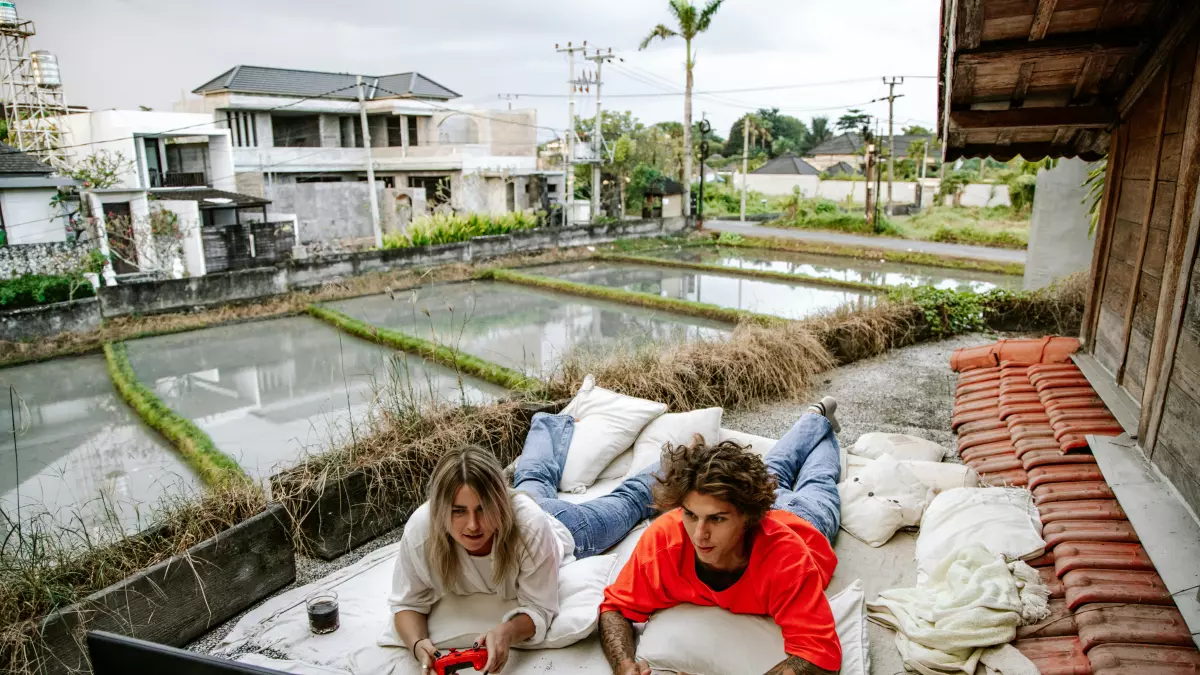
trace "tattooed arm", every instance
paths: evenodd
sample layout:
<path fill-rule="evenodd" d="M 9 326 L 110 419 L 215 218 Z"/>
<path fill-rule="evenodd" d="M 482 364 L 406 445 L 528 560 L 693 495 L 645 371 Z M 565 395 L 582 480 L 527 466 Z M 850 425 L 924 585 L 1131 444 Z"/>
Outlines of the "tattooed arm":
<path fill-rule="evenodd" d="M 603 650 L 615 675 L 650 675 L 650 668 L 643 662 L 636 662 L 633 630 L 631 622 L 619 612 L 611 610 L 600 613 L 599 622 L 600 634 Z"/>
<path fill-rule="evenodd" d="M 836 675 L 836 671 L 831 671 L 820 668 L 797 656 L 789 655 L 785 659 L 770 670 L 766 675 Z"/>

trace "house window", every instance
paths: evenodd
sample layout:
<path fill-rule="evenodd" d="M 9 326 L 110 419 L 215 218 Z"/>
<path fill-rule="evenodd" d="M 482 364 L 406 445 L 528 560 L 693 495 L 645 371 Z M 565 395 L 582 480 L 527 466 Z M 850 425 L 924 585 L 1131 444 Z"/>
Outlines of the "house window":
<path fill-rule="evenodd" d="M 362 134 L 361 119 L 356 116 L 341 116 L 339 119 L 341 142 L 341 147 L 363 147 L 362 142 Z"/>
<path fill-rule="evenodd" d="M 386 122 L 387 136 L 387 145 L 391 147 L 398 147 L 403 145 L 402 140 L 402 117 L 393 115 L 387 118 Z"/>
<path fill-rule="evenodd" d="M 428 205 L 432 207 L 451 201 L 451 176 L 409 176 L 409 185 L 413 188 L 424 188 Z"/>
<path fill-rule="evenodd" d="M 420 145 L 418 132 L 419 124 L 419 118 L 415 116 L 407 116 L 408 136 L 408 141 L 410 146 L 415 146 Z"/>
<path fill-rule="evenodd" d="M 338 176 L 323 176 L 319 175 L 317 176 L 299 176 L 295 178 L 295 183 L 319 183 L 342 182 L 342 177 Z"/>
<path fill-rule="evenodd" d="M 320 136 L 319 119 L 317 115 L 295 115 L 273 114 L 272 119 L 274 147 L 320 147 Z"/>

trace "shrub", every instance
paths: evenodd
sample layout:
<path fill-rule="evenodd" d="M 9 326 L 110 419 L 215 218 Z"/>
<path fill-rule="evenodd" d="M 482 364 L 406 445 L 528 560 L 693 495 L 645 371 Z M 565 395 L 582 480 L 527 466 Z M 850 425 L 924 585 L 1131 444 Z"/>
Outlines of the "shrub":
<path fill-rule="evenodd" d="M 772 226 L 805 229 L 823 229 L 868 234 L 885 234 L 895 236 L 900 234 L 897 228 L 885 218 L 881 221 L 879 229 L 875 229 L 869 224 L 865 213 L 844 211 L 835 201 L 820 197 L 806 199 L 795 192 L 783 201 L 785 216 L 768 224 Z"/>
<path fill-rule="evenodd" d="M 1027 249 L 1027 236 L 1011 231 L 988 231 L 970 226 L 954 228 L 944 224 L 928 237 L 929 241 L 958 244 L 970 244 L 1005 248 L 1020 249 Z"/>
<path fill-rule="evenodd" d="M 1032 207 L 1035 195 L 1036 181 L 1036 175 L 1024 174 L 1015 176 L 1009 183 L 1008 188 L 1011 205 L 1014 211 L 1023 211 Z"/>
<path fill-rule="evenodd" d="M 95 292 L 89 283 L 64 275 L 25 275 L 11 279 L 0 280 L 0 309 L 11 310 L 93 296 Z"/>
<path fill-rule="evenodd" d="M 895 289 L 889 292 L 889 297 L 893 302 L 902 303 L 906 302 L 914 304 L 921 310 L 935 338 L 941 338 L 981 329 L 984 324 L 984 307 L 983 296 L 972 291 L 958 291 L 950 289 L 941 289 L 930 286 L 923 286 L 914 288 L 904 287 Z"/>
<path fill-rule="evenodd" d="M 538 224 L 538 217 L 533 212 L 512 212 L 498 215 L 482 214 L 438 214 L 420 217 L 411 223 L 404 234 L 396 233 L 389 233 L 384 236 L 384 249 L 390 249 L 445 244 L 466 241 L 474 237 L 505 234 L 515 231 L 535 228 Z"/>

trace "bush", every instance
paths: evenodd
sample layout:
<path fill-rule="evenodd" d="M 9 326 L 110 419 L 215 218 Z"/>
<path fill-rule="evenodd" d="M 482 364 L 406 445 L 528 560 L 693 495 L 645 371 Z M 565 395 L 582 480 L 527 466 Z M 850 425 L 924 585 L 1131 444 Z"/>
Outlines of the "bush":
<path fill-rule="evenodd" d="M 25 275 L 11 279 L 0 280 L 0 309 L 12 310 L 94 296 L 94 288 L 85 280 L 62 275 Z"/>
<path fill-rule="evenodd" d="M 411 223 L 404 234 L 396 233 L 389 233 L 384 236 L 384 249 L 391 249 L 444 244 L 466 241 L 475 237 L 506 234 L 516 231 L 536 228 L 539 222 L 536 214 L 529 212 L 512 212 L 499 215 L 479 214 L 460 215 L 456 214 L 438 214 L 420 217 Z"/>
<path fill-rule="evenodd" d="M 929 241 L 958 244 L 968 244 L 1015 249 L 1027 249 L 1027 236 L 1013 231 L 986 231 L 969 225 L 961 228 L 955 228 L 942 224 L 933 234 L 928 237 Z"/>
<path fill-rule="evenodd" d="M 868 221 L 865 213 L 844 211 L 836 202 L 822 197 L 810 198 L 801 197 L 798 191 L 783 200 L 782 206 L 785 213 L 784 217 L 771 222 L 769 225 L 783 227 L 805 229 L 823 229 L 868 234 L 882 234 L 898 236 L 899 232 L 886 218 L 882 219 L 878 230 L 872 228 Z"/>
<path fill-rule="evenodd" d="M 1036 175 L 1024 174 L 1015 176 L 1008 185 L 1009 196 L 1013 211 L 1023 211 L 1028 208 L 1032 208 L 1035 196 L 1036 180 Z"/>
<path fill-rule="evenodd" d="M 958 334 L 982 329 L 984 322 L 984 297 L 972 291 L 960 291 L 936 288 L 931 286 L 923 286 L 915 288 L 905 287 L 895 289 L 889 292 L 889 300 L 899 303 L 909 302 L 919 306 L 935 338 L 943 338 Z"/>

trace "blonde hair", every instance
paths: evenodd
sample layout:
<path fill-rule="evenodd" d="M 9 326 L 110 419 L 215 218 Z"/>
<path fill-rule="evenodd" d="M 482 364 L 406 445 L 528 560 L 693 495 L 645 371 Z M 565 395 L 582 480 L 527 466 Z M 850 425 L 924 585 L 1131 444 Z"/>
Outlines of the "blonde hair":
<path fill-rule="evenodd" d="M 499 462 L 493 454 L 477 446 L 468 445 L 445 453 L 439 460 L 433 472 L 429 488 L 428 500 L 430 507 L 431 534 L 427 551 L 429 568 L 437 574 L 446 589 L 457 589 L 460 576 L 457 543 L 450 535 L 449 528 L 455 496 L 459 488 L 465 485 L 471 487 L 479 497 L 485 518 L 496 527 L 492 545 L 493 563 L 493 584 L 498 585 L 520 567 L 519 554 L 523 546 L 523 538 L 516 520 L 511 492 L 507 488 Z"/>

